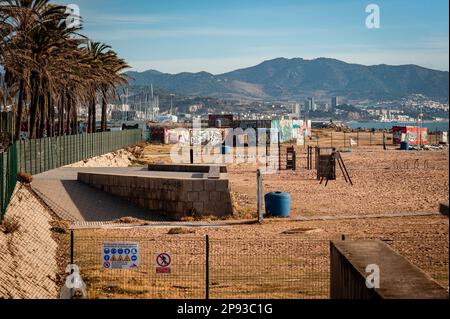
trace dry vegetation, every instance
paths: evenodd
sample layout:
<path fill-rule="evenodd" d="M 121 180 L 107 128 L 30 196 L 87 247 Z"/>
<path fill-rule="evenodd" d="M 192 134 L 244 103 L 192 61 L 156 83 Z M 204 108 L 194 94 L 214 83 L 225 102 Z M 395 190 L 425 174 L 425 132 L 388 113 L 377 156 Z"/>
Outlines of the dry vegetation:
<path fill-rule="evenodd" d="M 448 219 L 440 216 L 428 217 L 306 222 L 267 221 L 262 225 L 241 225 L 222 227 L 196 228 L 186 228 L 179 234 L 168 235 L 168 228 L 139 228 L 117 231 L 105 229 L 76 231 L 76 262 L 80 265 L 83 276 L 90 286 L 90 298 L 204 298 L 205 254 L 205 236 L 210 235 L 211 298 L 327 298 L 329 281 L 329 240 L 340 240 L 344 233 L 347 240 L 362 239 L 381 239 L 426 272 L 443 286 L 448 288 Z M 139 242 L 141 266 L 138 271 L 125 272 L 101 270 L 101 243 L 107 239 L 112 242 Z M 174 262 L 172 275 L 156 275 L 154 259 L 158 252 L 171 252 Z"/>
<path fill-rule="evenodd" d="M 91 288 L 90 293 L 92 298 L 204 298 L 204 280 L 205 236 L 209 235 L 211 239 L 211 298 L 327 298 L 329 281 L 329 240 L 341 240 L 343 234 L 347 240 L 360 239 L 375 239 L 382 240 L 423 270 L 448 290 L 448 218 L 440 215 L 393 218 L 344 219 L 345 216 L 387 215 L 397 213 L 437 212 L 439 202 L 448 201 L 448 152 L 400 152 L 391 147 L 385 152 L 379 147 L 361 147 L 343 155 L 355 184 L 352 188 L 344 182 L 342 176 L 326 187 L 314 179 L 313 173 L 304 169 L 304 156 L 299 148 L 300 168 L 297 172 L 283 171 L 279 174 L 266 176 L 264 180 L 265 191 L 289 191 L 292 196 L 294 217 L 308 217 L 333 216 L 335 220 L 296 222 L 285 220 L 267 220 L 261 225 L 254 224 L 217 227 L 191 228 L 154 228 L 151 224 L 139 223 L 140 227 L 121 230 L 120 237 L 115 237 L 114 231 L 106 229 L 88 230 L 77 230 L 76 256 L 82 268 L 82 273 Z M 229 172 L 236 213 L 235 218 L 254 218 L 256 202 L 256 165 L 230 165 Z M 106 237 L 110 241 L 139 242 L 141 251 L 141 269 L 124 277 L 123 272 L 102 270 L 100 261 L 101 243 Z M 140 158 L 145 162 L 169 162 L 170 146 L 151 145 L 146 147 Z M 170 251 L 174 259 L 173 272 L 170 276 L 155 275 L 154 254 Z M 414 168 L 418 159 L 419 167 Z"/>

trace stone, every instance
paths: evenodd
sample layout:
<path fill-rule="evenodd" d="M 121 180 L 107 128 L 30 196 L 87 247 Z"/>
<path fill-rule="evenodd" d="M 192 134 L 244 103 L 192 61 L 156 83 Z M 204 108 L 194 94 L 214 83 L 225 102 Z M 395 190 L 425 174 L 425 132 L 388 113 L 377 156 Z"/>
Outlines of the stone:
<path fill-rule="evenodd" d="M 193 202 L 199 201 L 199 192 L 188 192 L 187 200 Z"/>
<path fill-rule="evenodd" d="M 193 191 L 198 191 L 196 192 L 204 191 L 204 181 L 202 180 L 194 180 L 193 183 Z"/>

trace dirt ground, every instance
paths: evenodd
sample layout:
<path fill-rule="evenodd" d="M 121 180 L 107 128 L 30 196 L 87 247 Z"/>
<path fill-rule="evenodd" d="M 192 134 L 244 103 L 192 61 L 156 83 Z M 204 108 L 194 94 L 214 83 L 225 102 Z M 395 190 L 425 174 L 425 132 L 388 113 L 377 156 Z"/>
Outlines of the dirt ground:
<path fill-rule="evenodd" d="M 222 227 L 190 228 L 174 231 L 167 228 L 146 228 L 81 230 L 75 231 L 75 256 L 83 277 L 90 284 L 90 298 L 204 298 L 205 258 L 205 235 L 210 237 L 210 298 L 327 298 L 329 289 L 329 240 L 342 240 L 343 233 L 347 240 L 366 239 L 376 239 L 384 241 L 448 290 L 448 218 L 441 216 L 424 217 L 306 222 L 290 222 L 282 220 L 266 220 L 263 225 L 245 225 Z M 126 272 L 102 270 L 101 253 L 101 242 L 125 242 L 139 242 L 141 266 L 137 272 Z M 154 257 L 160 252 L 170 252 L 173 260 L 172 274 L 168 276 L 156 275 Z M 180 233 L 175 236 L 168 233 Z"/>
<path fill-rule="evenodd" d="M 262 225 L 254 224 L 228 226 L 190 227 L 179 228 L 146 226 L 120 229 L 113 225 L 102 228 L 75 230 L 75 262 L 81 269 L 81 275 L 89 286 L 89 298 L 205 298 L 205 268 L 206 234 L 210 239 L 210 298 L 327 298 L 329 291 L 329 240 L 341 240 L 372 239 L 382 240 L 430 276 L 448 291 L 449 219 L 441 215 L 388 218 L 389 214 L 437 212 L 439 203 L 448 200 L 449 183 L 448 150 L 420 152 L 402 152 L 390 147 L 384 152 L 380 146 L 355 147 L 351 153 L 342 153 L 354 184 L 353 188 L 345 182 L 341 174 L 326 187 L 314 178 L 314 172 L 305 170 L 306 162 L 305 151 L 298 147 L 298 168 L 297 172 L 285 171 L 264 177 L 264 192 L 283 191 L 291 193 L 293 217 L 314 217 L 332 216 L 335 220 L 301 221 L 267 219 Z M 55 298 L 61 285 L 61 260 L 67 261 L 67 234 L 64 225 L 55 227 L 51 214 L 31 192 L 25 192 L 13 200 L 10 212 L 16 211 L 24 226 L 12 233 L 0 232 L 0 259 L 2 266 L 0 270 L 0 297 L 11 298 Z M 249 164 L 229 165 L 229 176 L 236 209 L 235 219 L 256 218 L 256 165 Z M 139 242 L 141 267 L 133 272 L 102 270 L 102 245 L 106 242 Z M 124 153 L 124 161 L 115 161 L 115 156 L 91 160 L 81 165 L 127 166 L 155 162 L 169 162 L 170 146 L 147 145 L 144 150 L 130 150 L 134 157 Z M 155 275 L 155 255 L 168 251 L 173 255 L 172 275 L 168 276 Z M 377 214 L 386 216 L 378 218 L 359 218 Z M 54 230 L 61 229 L 63 234 L 56 235 Z M 345 219 L 352 215 L 355 219 Z"/>
<path fill-rule="evenodd" d="M 400 151 L 391 145 L 386 152 L 381 146 L 355 147 L 351 153 L 342 153 L 342 157 L 352 179 L 354 186 L 347 185 L 340 170 L 337 170 L 337 180 L 329 182 L 328 186 L 321 185 L 315 176 L 315 172 L 306 170 L 306 152 L 304 148 L 297 147 L 297 171 L 282 171 L 278 173 L 264 176 L 264 193 L 275 191 L 290 192 L 293 217 L 303 216 L 307 217 L 322 216 L 364 215 L 417 212 L 437 212 L 441 202 L 448 202 L 449 190 L 449 156 L 448 149 L 437 151 Z M 257 165 L 249 164 L 234 164 L 228 166 L 231 188 L 236 204 L 236 217 L 246 218 L 255 217 L 256 209 L 256 175 Z M 144 151 L 140 160 L 148 163 L 153 162 L 170 162 L 170 146 L 154 145 L 148 145 Z"/>
<path fill-rule="evenodd" d="M 19 184 L 17 188 L 4 221 L 0 228 L 0 299 L 49 299 L 58 298 L 61 279 L 61 254 L 55 232 L 54 218 L 49 211 L 33 193 L 28 186 L 23 186 Z"/>
<path fill-rule="evenodd" d="M 365 218 L 345 219 L 344 216 L 362 217 L 403 213 L 437 212 L 439 203 L 448 200 L 448 151 L 402 152 L 391 147 L 386 151 L 374 146 L 356 148 L 350 153 L 342 154 L 354 183 L 353 187 L 345 183 L 341 175 L 326 187 L 316 180 L 313 172 L 305 170 L 306 158 L 302 150 L 298 148 L 299 160 L 297 172 L 283 171 L 278 174 L 265 176 L 264 181 L 265 192 L 282 191 L 291 192 L 293 217 L 312 217 L 331 216 L 336 220 L 309 221 L 265 220 L 263 225 L 240 225 L 221 227 L 193 227 L 174 229 L 145 226 L 126 229 L 88 229 L 76 231 L 75 257 L 82 270 L 82 275 L 91 287 L 90 298 L 203 298 L 205 287 L 205 235 L 210 237 L 210 258 L 211 298 L 327 298 L 329 290 L 329 240 L 345 240 L 374 239 L 383 241 L 425 272 L 448 291 L 449 222 L 447 217 L 436 214 L 431 216 Z M 237 202 L 236 218 L 254 218 L 256 209 L 256 165 L 240 165 L 228 166 L 232 192 Z M 101 242 L 138 242 L 142 250 L 140 270 L 125 276 L 119 271 L 102 271 L 101 258 Z M 145 162 L 169 162 L 170 146 L 148 145 L 139 160 Z M 172 276 L 155 275 L 154 255 L 170 250 L 174 260 Z"/>

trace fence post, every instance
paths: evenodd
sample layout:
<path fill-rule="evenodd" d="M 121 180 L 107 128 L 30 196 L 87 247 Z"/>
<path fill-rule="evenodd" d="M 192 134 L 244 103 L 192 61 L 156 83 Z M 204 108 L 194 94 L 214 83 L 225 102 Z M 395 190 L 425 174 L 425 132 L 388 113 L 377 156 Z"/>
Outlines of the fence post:
<path fill-rule="evenodd" d="M 263 221 L 262 196 L 262 177 L 261 170 L 258 169 L 257 172 L 257 192 L 258 210 L 258 221 L 261 225 Z"/>
<path fill-rule="evenodd" d="M 281 140 L 282 136 L 281 132 L 278 132 L 278 167 L 280 172 L 282 168 L 281 165 Z"/>
<path fill-rule="evenodd" d="M 0 221 L 1 221 L 3 217 L 4 203 L 4 184 L 5 180 L 4 167 L 4 154 L 1 154 L 0 152 Z"/>
<path fill-rule="evenodd" d="M 210 280 L 209 276 L 210 276 L 209 272 L 210 268 L 209 262 L 210 256 L 210 248 L 209 235 L 206 235 L 206 246 L 205 257 L 206 261 L 205 266 L 205 299 L 208 300 L 210 299 L 210 295 L 209 288 Z"/>
<path fill-rule="evenodd" d="M 70 231 L 70 264 L 73 265 L 74 263 L 74 232 L 72 228 Z"/>

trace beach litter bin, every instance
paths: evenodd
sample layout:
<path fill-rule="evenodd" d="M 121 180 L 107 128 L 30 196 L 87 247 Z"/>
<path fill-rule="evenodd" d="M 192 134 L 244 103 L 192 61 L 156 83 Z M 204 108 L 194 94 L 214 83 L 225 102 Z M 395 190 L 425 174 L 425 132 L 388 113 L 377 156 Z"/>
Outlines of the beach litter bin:
<path fill-rule="evenodd" d="M 289 193 L 277 192 L 273 192 L 265 195 L 265 199 L 266 215 L 273 217 L 289 217 L 291 208 L 291 197 Z"/>

